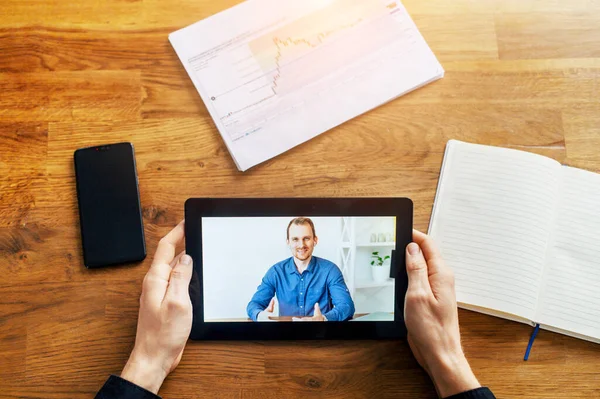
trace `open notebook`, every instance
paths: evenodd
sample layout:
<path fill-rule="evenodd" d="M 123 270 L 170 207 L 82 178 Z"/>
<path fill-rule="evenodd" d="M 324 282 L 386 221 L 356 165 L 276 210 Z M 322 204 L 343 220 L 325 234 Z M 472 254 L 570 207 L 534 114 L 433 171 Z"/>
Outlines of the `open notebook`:
<path fill-rule="evenodd" d="M 455 272 L 457 297 L 460 307 L 527 323 L 539 323 L 541 328 L 600 343 L 600 175 L 563 165 L 550 158 L 522 151 L 464 143 L 452 140 L 447 145 L 429 231 L 440 247 L 444 258 Z"/>

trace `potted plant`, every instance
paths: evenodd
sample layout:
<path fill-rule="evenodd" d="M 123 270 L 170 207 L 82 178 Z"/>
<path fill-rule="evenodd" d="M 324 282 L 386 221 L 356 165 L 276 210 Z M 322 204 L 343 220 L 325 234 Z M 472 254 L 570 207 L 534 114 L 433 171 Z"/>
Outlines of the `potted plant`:
<path fill-rule="evenodd" d="M 390 271 L 390 256 L 388 255 L 381 257 L 378 251 L 372 252 L 371 268 L 373 281 L 376 283 L 382 283 L 386 281 L 389 277 Z"/>

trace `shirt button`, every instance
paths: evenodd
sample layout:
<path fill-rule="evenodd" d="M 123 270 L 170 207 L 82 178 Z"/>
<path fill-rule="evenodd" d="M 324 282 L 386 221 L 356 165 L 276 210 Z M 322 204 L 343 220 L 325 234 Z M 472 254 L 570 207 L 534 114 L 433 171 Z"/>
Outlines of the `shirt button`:
<path fill-rule="evenodd" d="M 300 280 L 303 281 L 303 278 Z"/>
<path fill-rule="evenodd" d="M 300 291 L 300 295 L 303 295 L 302 291 L 301 293 Z"/>
<path fill-rule="evenodd" d="M 303 306 L 300 306 L 300 308 L 303 308 Z"/>

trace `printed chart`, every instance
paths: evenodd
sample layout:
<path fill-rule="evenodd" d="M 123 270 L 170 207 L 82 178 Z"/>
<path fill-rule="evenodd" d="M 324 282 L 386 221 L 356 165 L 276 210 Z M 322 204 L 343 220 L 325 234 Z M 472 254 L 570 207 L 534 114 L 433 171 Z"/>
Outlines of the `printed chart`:
<path fill-rule="evenodd" d="M 419 87 L 443 77 L 444 71 L 399 0 L 249 0 L 172 34 L 170 40 L 206 105 L 238 167 L 242 171 L 276 156 L 316 136 Z"/>
<path fill-rule="evenodd" d="M 345 78 L 337 73 L 350 65 L 362 61 L 368 55 L 399 40 L 410 40 L 410 31 L 402 32 L 402 26 L 393 18 L 400 10 L 396 2 L 386 3 L 368 0 L 338 0 L 332 2 L 326 7 L 304 16 L 290 23 L 254 37 L 243 37 L 237 42 L 231 42 L 225 47 L 214 49 L 190 61 L 201 81 L 221 82 L 210 94 L 210 99 L 233 142 L 261 130 L 264 124 L 286 112 L 292 112 L 300 101 L 306 101 L 324 90 L 339 85 Z M 312 86 L 308 93 L 304 89 Z"/>

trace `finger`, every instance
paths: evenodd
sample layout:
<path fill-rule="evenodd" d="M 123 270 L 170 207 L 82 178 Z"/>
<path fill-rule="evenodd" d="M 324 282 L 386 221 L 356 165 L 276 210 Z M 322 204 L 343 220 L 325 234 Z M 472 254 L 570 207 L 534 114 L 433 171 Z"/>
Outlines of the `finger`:
<path fill-rule="evenodd" d="M 169 300 L 171 303 L 185 307 L 191 304 L 189 293 L 189 284 L 191 280 L 193 270 L 192 259 L 189 255 L 184 254 L 172 270 L 165 298 Z"/>
<path fill-rule="evenodd" d="M 408 245 L 406 249 L 406 264 L 409 283 L 408 286 L 408 291 L 422 290 L 430 294 L 432 293 L 429 282 L 428 269 L 428 265 L 425 259 L 422 251 L 418 244 L 413 242 Z"/>
<path fill-rule="evenodd" d="M 150 271 L 158 275 L 163 278 L 168 279 L 170 273 L 172 268 L 168 267 L 175 257 L 176 246 L 184 239 L 184 220 L 178 224 L 178 225 L 159 241 L 159 242 Z"/>
<path fill-rule="evenodd" d="M 143 291 L 146 297 L 151 299 L 155 304 L 160 304 L 164 299 L 169 282 L 170 272 L 167 275 L 166 268 L 163 264 L 161 267 L 156 266 L 148 272 L 144 282 Z M 177 255 L 169 265 L 169 270 L 172 270 L 179 261 L 182 255 L 186 253 L 183 251 Z M 156 272 L 161 268 L 165 270 L 160 272 L 163 275 L 161 276 Z"/>
<path fill-rule="evenodd" d="M 272 298 L 266 310 L 268 311 L 266 312 L 272 313 L 274 311 L 275 299 L 276 298 Z"/>
<path fill-rule="evenodd" d="M 437 273 L 443 268 L 445 267 L 445 263 L 442 260 L 441 254 L 437 246 L 434 241 L 430 236 L 423 233 L 417 230 L 413 230 L 413 241 L 418 244 L 422 251 L 428 266 L 428 271 L 429 275 Z"/>
<path fill-rule="evenodd" d="M 144 298 L 148 298 L 155 304 L 160 305 L 164 299 L 168 287 L 170 275 L 170 272 L 185 252 L 183 251 L 177 255 L 169 265 L 158 265 L 154 264 L 147 273 L 144 279 L 142 294 Z"/>
<path fill-rule="evenodd" d="M 322 316 L 321 310 L 318 302 L 316 302 L 314 308 L 314 316 Z"/>
<path fill-rule="evenodd" d="M 181 252 L 173 259 L 173 260 L 170 264 L 171 269 L 178 263 L 181 257 L 185 254 L 185 250 Z"/>

